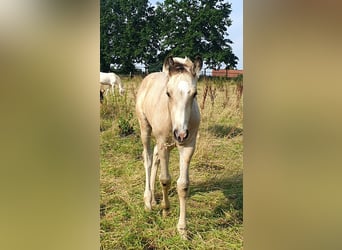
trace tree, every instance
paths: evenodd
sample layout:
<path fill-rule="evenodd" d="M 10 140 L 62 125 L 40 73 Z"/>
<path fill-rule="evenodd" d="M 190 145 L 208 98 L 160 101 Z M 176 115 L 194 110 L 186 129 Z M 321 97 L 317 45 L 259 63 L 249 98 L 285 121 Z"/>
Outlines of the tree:
<path fill-rule="evenodd" d="M 110 1 L 106 0 L 101 0 L 100 5 L 100 71 L 105 72 L 109 72 L 110 68 L 111 59 L 111 55 L 110 51 L 111 51 L 110 37 L 109 28 L 109 24 L 111 21 L 111 7 Z"/>
<path fill-rule="evenodd" d="M 157 34 L 158 30 L 158 26 L 154 27 L 153 24 L 156 18 L 153 7 L 149 5 L 148 0 L 101 0 L 100 11 L 101 18 L 100 27 L 100 39 L 101 43 L 100 48 L 101 66 L 101 70 L 108 71 L 111 63 L 118 65 L 121 71 L 125 73 L 133 72 L 135 69 L 134 63 L 142 63 L 146 64 L 153 63 L 157 53 L 158 46 L 159 46 Z"/>
<path fill-rule="evenodd" d="M 233 53 L 230 45 L 232 42 L 228 37 L 228 27 L 232 24 L 229 16 L 231 12 L 231 5 L 225 1 L 221 0 L 165 0 L 164 3 L 158 4 L 156 11 L 161 27 L 161 49 L 160 58 L 164 58 L 168 54 L 172 54 L 182 56 L 194 56 L 198 54 L 202 55 L 206 64 L 211 68 L 220 68 L 223 62 L 229 68 L 235 68 L 237 63 L 238 59 Z"/>
<path fill-rule="evenodd" d="M 203 57 L 206 65 L 210 68 L 218 69 L 225 65 L 226 70 L 236 68 L 238 58 L 233 54 L 231 46 L 232 42 L 228 37 L 228 27 L 232 24 L 229 16 L 231 12 L 231 5 L 223 0 L 166 0 L 162 3 L 158 3 L 156 8 L 150 5 L 148 0 L 101 0 L 100 12 L 100 49 L 101 71 L 110 71 L 110 64 L 114 64 L 124 73 L 134 72 L 135 68 L 134 64 L 141 63 L 148 67 L 150 72 L 160 70 L 165 57 L 169 54 L 193 57 L 199 54 Z"/>

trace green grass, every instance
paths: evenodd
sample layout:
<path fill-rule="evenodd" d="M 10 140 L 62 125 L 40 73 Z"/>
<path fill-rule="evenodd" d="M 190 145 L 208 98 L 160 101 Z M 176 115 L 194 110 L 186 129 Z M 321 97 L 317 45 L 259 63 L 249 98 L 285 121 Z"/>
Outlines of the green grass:
<path fill-rule="evenodd" d="M 198 85 L 198 102 L 202 103 L 205 86 L 210 85 L 214 93 L 212 101 L 209 95 L 201 112 L 202 118 L 196 150 L 190 166 L 190 191 L 187 204 L 187 220 L 190 240 L 184 241 L 179 237 L 176 227 L 178 221 L 179 207 L 176 183 L 179 174 L 178 153 L 176 149 L 171 152 L 170 161 L 170 171 L 172 178 L 172 184 L 169 193 L 171 205 L 171 214 L 163 219 L 159 203 L 151 212 L 144 211 L 143 197 L 145 176 L 142 158 L 142 148 L 138 124 L 134 111 L 136 90 L 142 79 L 137 78 L 129 79 L 123 78 L 126 89 L 125 96 L 118 96 L 117 91 L 114 96 L 108 96 L 101 108 L 101 117 L 100 128 L 101 132 L 100 145 L 101 159 L 100 202 L 100 237 L 102 249 L 243 249 L 243 221 L 242 154 L 243 150 L 242 139 L 243 132 L 242 123 L 242 100 L 237 100 L 235 91 L 236 85 L 226 81 L 201 80 Z M 158 181 L 156 195 L 158 201 L 161 197 L 161 190 Z"/>

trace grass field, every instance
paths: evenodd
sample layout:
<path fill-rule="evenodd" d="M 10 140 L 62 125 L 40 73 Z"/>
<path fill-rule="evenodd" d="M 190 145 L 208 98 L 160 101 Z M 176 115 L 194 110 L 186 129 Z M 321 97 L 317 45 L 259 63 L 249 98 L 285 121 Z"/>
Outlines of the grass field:
<path fill-rule="evenodd" d="M 176 228 L 179 212 L 179 205 L 176 184 L 179 172 L 177 149 L 172 150 L 170 158 L 170 173 L 172 177 L 172 182 L 169 194 L 171 205 L 171 213 L 166 219 L 161 216 L 161 208 L 159 204 L 150 212 L 144 210 L 143 196 L 145 180 L 139 126 L 134 112 L 135 100 L 135 95 L 142 79 L 138 77 L 130 79 L 126 78 L 122 79 L 126 89 L 125 96 L 119 96 L 116 91 L 115 96 L 107 96 L 105 102 L 101 105 L 100 140 L 101 163 L 100 168 L 100 224 L 100 231 L 101 249 L 243 249 L 243 225 L 242 156 L 243 152 L 242 137 L 242 98 L 238 98 L 238 87 L 235 83 L 219 79 L 215 80 L 201 79 L 198 84 L 198 102 L 201 107 L 201 122 L 197 147 L 190 165 L 190 191 L 187 204 L 187 220 L 190 240 L 185 241 L 180 238 Z M 156 198 L 161 199 L 161 189 L 157 180 Z"/>

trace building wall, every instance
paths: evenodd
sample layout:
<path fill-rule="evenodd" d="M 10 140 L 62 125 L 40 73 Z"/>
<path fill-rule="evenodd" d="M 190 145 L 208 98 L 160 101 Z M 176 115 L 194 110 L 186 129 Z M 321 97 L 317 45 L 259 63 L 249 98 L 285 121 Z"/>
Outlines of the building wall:
<path fill-rule="evenodd" d="M 243 74 L 243 70 L 229 70 L 222 69 L 218 70 L 212 70 L 212 76 L 221 77 L 225 77 L 234 78 L 241 74 Z"/>

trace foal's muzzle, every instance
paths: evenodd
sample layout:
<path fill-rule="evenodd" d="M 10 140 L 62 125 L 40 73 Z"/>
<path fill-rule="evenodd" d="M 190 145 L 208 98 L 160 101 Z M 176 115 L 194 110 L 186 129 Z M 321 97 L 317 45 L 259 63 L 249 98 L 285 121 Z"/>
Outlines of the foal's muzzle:
<path fill-rule="evenodd" d="M 174 138 L 179 142 L 181 143 L 185 141 L 183 140 L 186 140 L 189 134 L 189 132 L 187 128 L 185 131 L 183 129 L 180 133 L 176 128 L 173 133 L 174 134 Z"/>

